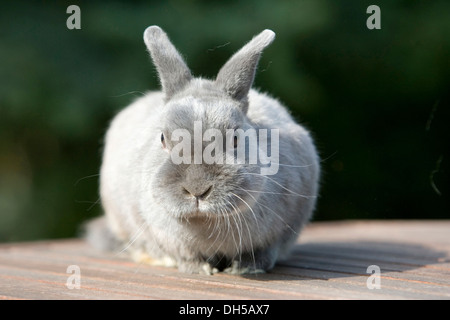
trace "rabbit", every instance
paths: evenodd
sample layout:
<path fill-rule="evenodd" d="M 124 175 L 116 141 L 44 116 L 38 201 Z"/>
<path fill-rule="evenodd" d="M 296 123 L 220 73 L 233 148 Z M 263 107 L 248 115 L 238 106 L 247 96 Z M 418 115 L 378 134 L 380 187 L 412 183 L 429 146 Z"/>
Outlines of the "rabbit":
<path fill-rule="evenodd" d="M 116 115 L 106 133 L 100 176 L 100 194 L 104 215 L 87 224 L 87 239 L 96 247 L 128 253 L 135 261 L 158 265 L 177 267 L 180 272 L 210 274 L 222 271 L 237 275 L 263 273 L 272 269 L 277 261 L 287 258 L 302 229 L 310 219 L 315 208 L 319 186 L 320 160 L 310 133 L 295 121 L 284 106 L 277 100 L 252 88 L 261 52 L 275 39 L 275 33 L 267 29 L 257 35 L 230 58 L 223 66 L 214 80 L 193 77 L 183 58 L 160 27 L 151 25 L 144 31 L 144 41 L 158 73 L 162 90 L 146 93 Z M 202 125 L 202 130 L 212 128 L 225 136 L 228 130 L 278 130 L 278 136 L 267 138 L 267 146 L 257 145 L 255 149 L 278 147 L 277 173 L 262 174 L 261 169 L 268 166 L 260 163 L 219 161 L 215 163 L 184 162 L 175 164 L 172 157 L 177 144 L 173 134 L 178 128 L 195 135 L 193 127 L 195 123 Z M 236 144 L 250 146 L 245 138 L 235 135 L 227 145 L 231 150 L 216 149 L 216 160 L 228 154 L 236 156 Z M 194 148 L 183 153 L 184 160 L 194 160 Z M 209 141 L 200 141 L 201 153 Z M 210 140 L 209 145 L 224 143 Z"/>

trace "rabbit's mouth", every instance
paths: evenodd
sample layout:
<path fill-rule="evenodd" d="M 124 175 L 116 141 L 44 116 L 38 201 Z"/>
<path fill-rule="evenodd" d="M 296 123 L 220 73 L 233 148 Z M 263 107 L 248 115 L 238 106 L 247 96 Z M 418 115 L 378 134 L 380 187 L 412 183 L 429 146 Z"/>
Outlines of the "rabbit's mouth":
<path fill-rule="evenodd" d="M 220 212 L 214 211 L 207 211 L 195 210 L 188 214 L 186 214 L 179 220 L 185 222 L 189 225 L 189 224 L 202 225 L 206 224 L 211 225 L 215 223 L 214 221 L 221 221 L 224 219 L 231 219 L 235 216 L 241 214 L 237 211 L 224 211 Z"/>
<path fill-rule="evenodd" d="M 190 199 L 190 211 L 189 209 L 183 214 L 182 219 L 192 220 L 193 219 L 205 219 L 208 221 L 240 215 L 245 215 L 249 213 L 253 215 L 255 214 L 254 203 L 254 198 L 250 199 L 232 192 L 232 196 L 227 196 L 220 199 L 213 199 L 211 202 L 206 199 Z"/>

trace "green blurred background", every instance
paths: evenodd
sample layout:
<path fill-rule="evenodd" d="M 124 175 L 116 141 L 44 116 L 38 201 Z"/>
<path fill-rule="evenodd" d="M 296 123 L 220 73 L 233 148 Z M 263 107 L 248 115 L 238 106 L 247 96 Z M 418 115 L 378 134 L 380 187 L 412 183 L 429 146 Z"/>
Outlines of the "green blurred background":
<path fill-rule="evenodd" d="M 355 219 L 410 219 L 449 218 L 449 175 L 450 1 L 362 1 L 358 0 L 252 1 L 173 1 L 148 1 L 11 1 L 0 6 L 0 242 L 75 236 L 82 221 L 102 213 L 98 198 L 98 179 L 103 135 L 114 114 L 148 89 L 158 89 L 158 80 L 142 40 L 142 33 L 148 25 L 161 25 L 184 56 L 195 76 L 214 77 L 222 64 L 252 36 L 269 27 L 277 33 L 276 41 L 264 52 L 254 85 L 281 99 L 290 109 L 296 118 L 312 130 L 323 160 L 322 190 L 314 220 Z M 76 3 L 81 9 L 81 30 L 68 30 L 66 7 Z M 374 3 L 381 8 L 381 30 L 368 30 L 366 8 Z"/>

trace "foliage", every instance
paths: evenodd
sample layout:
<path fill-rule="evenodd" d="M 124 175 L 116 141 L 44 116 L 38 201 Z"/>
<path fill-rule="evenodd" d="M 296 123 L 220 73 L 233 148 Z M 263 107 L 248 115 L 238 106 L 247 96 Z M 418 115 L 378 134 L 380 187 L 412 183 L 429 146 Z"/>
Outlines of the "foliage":
<path fill-rule="evenodd" d="M 381 30 L 368 30 L 366 25 L 368 1 L 329 0 L 279 1 L 171 1 L 166 2 L 150 1 L 118 2 L 83 1 L 59 2 L 3 2 L 0 6 L 0 116 L 0 241 L 11 241 L 74 236 L 81 222 L 102 212 L 98 200 L 98 171 L 101 159 L 102 138 L 110 120 L 116 112 L 149 89 L 158 90 L 156 74 L 145 50 L 142 34 L 147 26 L 155 24 L 165 29 L 196 75 L 213 77 L 228 57 L 255 34 L 268 27 L 278 33 L 274 44 L 264 52 L 254 85 L 282 99 L 298 120 L 312 130 L 322 156 L 323 174 L 322 190 L 315 219 L 385 218 L 447 218 L 450 211 L 448 200 L 448 136 L 450 72 L 450 3 L 446 1 L 376 1 L 381 10 Z M 66 7 L 77 3 L 81 9 L 81 30 L 68 30 Z"/>

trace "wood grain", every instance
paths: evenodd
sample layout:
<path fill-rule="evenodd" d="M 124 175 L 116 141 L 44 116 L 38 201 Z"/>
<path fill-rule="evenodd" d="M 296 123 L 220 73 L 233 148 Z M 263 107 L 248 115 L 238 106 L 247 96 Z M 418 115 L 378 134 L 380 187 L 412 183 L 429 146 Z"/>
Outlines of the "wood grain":
<path fill-rule="evenodd" d="M 444 221 L 365 221 L 319 222 L 310 224 L 303 232 L 290 259 L 279 263 L 270 273 L 243 277 L 224 274 L 217 274 L 212 276 L 183 274 L 172 268 L 158 267 L 133 263 L 125 257 L 112 253 L 100 253 L 81 240 L 75 239 L 6 244 L 0 245 L 0 299 L 227 299 L 231 300 L 238 299 L 450 299 L 450 220 Z M 381 288 L 369 290 L 366 283 L 369 275 L 366 268 L 371 265 L 378 265 L 381 271 Z M 81 273 L 81 289 L 70 289 L 65 285 L 70 274 L 65 271 L 69 265 L 79 266 Z"/>

